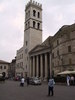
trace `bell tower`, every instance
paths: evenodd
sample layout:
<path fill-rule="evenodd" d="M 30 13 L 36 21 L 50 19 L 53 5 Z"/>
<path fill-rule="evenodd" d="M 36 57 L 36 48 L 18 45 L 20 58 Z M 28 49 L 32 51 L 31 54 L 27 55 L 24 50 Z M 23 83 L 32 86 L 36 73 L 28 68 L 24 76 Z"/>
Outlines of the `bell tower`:
<path fill-rule="evenodd" d="M 29 75 L 29 51 L 37 45 L 42 43 L 42 5 L 34 1 L 30 0 L 30 2 L 26 5 L 25 10 L 25 20 L 24 35 L 24 40 L 23 53 L 24 57 L 22 58 L 24 58 L 23 63 L 24 61 L 24 69 L 25 75 Z"/>

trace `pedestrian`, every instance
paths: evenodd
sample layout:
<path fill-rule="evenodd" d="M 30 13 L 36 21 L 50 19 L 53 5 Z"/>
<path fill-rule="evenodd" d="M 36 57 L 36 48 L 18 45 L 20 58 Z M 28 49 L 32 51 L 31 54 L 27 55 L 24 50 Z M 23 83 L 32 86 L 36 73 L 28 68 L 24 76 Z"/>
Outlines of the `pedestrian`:
<path fill-rule="evenodd" d="M 24 86 L 24 82 L 25 80 L 23 76 L 21 79 L 20 87 L 21 85 L 23 87 Z"/>
<path fill-rule="evenodd" d="M 48 96 L 50 96 L 50 92 L 52 97 L 54 94 L 54 85 L 55 83 L 53 77 L 51 76 L 48 83 Z"/>
<path fill-rule="evenodd" d="M 74 85 L 74 76 L 71 76 L 71 85 Z"/>
<path fill-rule="evenodd" d="M 67 86 L 70 86 L 70 77 L 71 76 L 67 75 Z"/>
<path fill-rule="evenodd" d="M 29 84 L 29 77 L 27 77 L 26 81 L 27 79 L 27 87 Z"/>

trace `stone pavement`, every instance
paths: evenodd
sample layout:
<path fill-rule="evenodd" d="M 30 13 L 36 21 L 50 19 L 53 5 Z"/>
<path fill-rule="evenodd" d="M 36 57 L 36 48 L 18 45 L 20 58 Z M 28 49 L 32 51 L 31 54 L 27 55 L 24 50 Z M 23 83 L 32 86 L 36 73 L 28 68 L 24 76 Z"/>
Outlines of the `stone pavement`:
<path fill-rule="evenodd" d="M 26 83 L 24 87 L 21 87 L 19 86 L 20 82 L 12 81 L 7 81 L 4 83 L 0 83 L 0 100 L 75 100 L 75 86 L 70 86 L 70 87 L 62 85 L 55 85 L 54 92 L 55 90 L 54 95 L 53 97 L 50 96 L 49 98 L 47 95 L 48 88 L 47 84 L 43 84 L 39 86 L 37 86 L 31 85 L 27 87 Z"/>

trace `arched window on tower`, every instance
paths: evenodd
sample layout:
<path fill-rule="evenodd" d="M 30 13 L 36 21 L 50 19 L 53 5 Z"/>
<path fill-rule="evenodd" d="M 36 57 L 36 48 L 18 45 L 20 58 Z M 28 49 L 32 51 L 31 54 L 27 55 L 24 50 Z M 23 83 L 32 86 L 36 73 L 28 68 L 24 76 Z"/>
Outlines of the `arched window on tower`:
<path fill-rule="evenodd" d="M 26 30 L 27 28 L 27 22 L 26 24 Z"/>
<path fill-rule="evenodd" d="M 26 40 L 26 47 L 28 43 Z"/>
<path fill-rule="evenodd" d="M 26 19 L 27 17 L 27 12 L 26 14 Z"/>
<path fill-rule="evenodd" d="M 33 21 L 33 28 L 35 28 L 36 23 L 37 22 Z"/>
<path fill-rule="evenodd" d="M 37 23 L 37 29 L 40 29 L 40 23 Z"/>
<path fill-rule="evenodd" d="M 28 29 L 30 26 L 30 22 L 28 22 Z"/>
<path fill-rule="evenodd" d="M 36 14 L 36 11 L 34 9 L 33 11 L 33 15 L 35 18 Z"/>
<path fill-rule="evenodd" d="M 40 13 L 38 11 L 38 16 L 36 17 L 40 18 Z"/>
<path fill-rule="evenodd" d="M 30 11 L 28 11 L 28 17 L 30 17 Z"/>

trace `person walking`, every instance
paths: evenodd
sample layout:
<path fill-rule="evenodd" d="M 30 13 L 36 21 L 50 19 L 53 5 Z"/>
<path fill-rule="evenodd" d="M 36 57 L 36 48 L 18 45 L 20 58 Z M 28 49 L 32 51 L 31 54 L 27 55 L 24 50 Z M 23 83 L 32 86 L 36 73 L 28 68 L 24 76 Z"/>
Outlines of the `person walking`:
<path fill-rule="evenodd" d="M 70 77 L 71 76 L 67 75 L 67 86 L 70 86 Z"/>
<path fill-rule="evenodd" d="M 21 79 L 20 87 L 21 85 L 23 87 L 24 86 L 24 82 L 25 80 L 23 76 Z"/>
<path fill-rule="evenodd" d="M 71 85 L 74 85 L 74 76 L 71 76 Z"/>
<path fill-rule="evenodd" d="M 55 83 L 53 78 L 52 76 L 49 80 L 48 85 L 48 96 L 50 96 L 50 92 L 52 97 L 54 94 L 54 85 Z"/>

